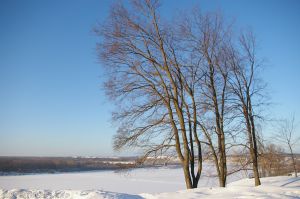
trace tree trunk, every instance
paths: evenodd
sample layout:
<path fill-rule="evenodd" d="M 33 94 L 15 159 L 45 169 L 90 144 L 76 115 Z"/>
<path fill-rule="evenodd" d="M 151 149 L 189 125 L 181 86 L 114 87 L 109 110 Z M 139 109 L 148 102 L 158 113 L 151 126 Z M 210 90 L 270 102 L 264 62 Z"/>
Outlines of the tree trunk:
<path fill-rule="evenodd" d="M 220 146 L 221 150 L 220 151 L 221 155 L 220 156 L 220 160 L 219 164 L 220 170 L 220 174 L 219 181 L 220 187 L 225 187 L 226 185 L 227 170 L 226 157 L 225 141 L 224 136 L 225 135 L 221 134 L 220 143 L 221 141 Z"/>
<path fill-rule="evenodd" d="M 254 152 L 253 156 L 254 155 L 252 159 L 253 163 L 253 172 L 255 180 L 255 186 L 257 186 L 261 185 L 259 173 L 258 168 L 258 162 L 257 149 L 254 149 L 253 154 Z"/>
<path fill-rule="evenodd" d="M 192 182 L 190 174 L 189 165 L 189 163 L 185 161 L 183 163 L 183 168 L 185 180 L 186 186 L 187 189 L 191 189 L 194 188 Z"/>
<path fill-rule="evenodd" d="M 296 162 L 292 148 L 290 144 L 289 143 L 289 147 L 291 154 L 292 160 L 294 169 L 295 177 L 298 177 L 297 173 Z"/>
<path fill-rule="evenodd" d="M 253 159 L 252 157 L 253 165 L 253 171 L 255 179 L 255 186 L 257 186 L 261 185 L 259 174 L 258 167 L 258 151 L 257 146 L 256 133 L 253 115 L 252 114 L 252 106 L 251 101 L 249 96 L 249 99 L 250 116 L 251 128 L 251 132 L 253 148 Z M 250 144 L 251 146 L 251 143 Z"/>
<path fill-rule="evenodd" d="M 251 153 L 253 166 L 252 167 L 253 172 L 255 180 L 255 186 L 257 186 L 261 185 L 259 174 L 258 167 L 258 160 L 256 154 L 255 156 L 255 152 L 252 148 Z"/>
<path fill-rule="evenodd" d="M 226 185 L 226 180 L 222 174 L 220 177 L 219 175 L 219 186 L 221 187 L 225 187 Z"/>
<path fill-rule="evenodd" d="M 248 134 L 249 137 L 250 153 L 252 164 L 252 169 L 255 180 L 255 186 L 257 186 L 261 185 L 259 174 L 258 167 L 258 158 L 256 145 L 253 143 L 257 141 L 256 140 L 253 135 Z"/>

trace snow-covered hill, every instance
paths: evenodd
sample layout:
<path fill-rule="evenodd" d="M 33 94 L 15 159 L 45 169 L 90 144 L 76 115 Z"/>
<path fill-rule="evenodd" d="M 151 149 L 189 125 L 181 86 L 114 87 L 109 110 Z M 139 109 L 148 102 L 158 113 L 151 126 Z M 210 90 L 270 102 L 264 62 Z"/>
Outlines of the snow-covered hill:
<path fill-rule="evenodd" d="M 185 189 L 182 173 L 180 168 L 176 168 L 164 167 L 166 168 L 136 169 L 130 172 L 118 173 L 111 171 L 74 173 L 56 174 L 46 174 L 15 176 L 0 176 L 0 199 L 31 198 L 80 198 L 89 199 L 116 198 L 120 198 L 124 199 L 131 198 L 147 198 L 152 199 L 159 198 L 163 199 L 168 198 L 220 198 L 224 199 L 231 198 L 300 198 L 300 178 L 290 177 L 286 176 L 278 177 L 262 178 L 262 185 L 258 187 L 253 186 L 253 179 L 240 179 L 246 176 L 244 173 L 238 173 L 229 177 L 229 185 L 225 188 L 218 188 L 217 178 L 208 177 L 209 172 L 206 172 L 206 177 L 202 176 L 198 189 L 190 190 Z"/>

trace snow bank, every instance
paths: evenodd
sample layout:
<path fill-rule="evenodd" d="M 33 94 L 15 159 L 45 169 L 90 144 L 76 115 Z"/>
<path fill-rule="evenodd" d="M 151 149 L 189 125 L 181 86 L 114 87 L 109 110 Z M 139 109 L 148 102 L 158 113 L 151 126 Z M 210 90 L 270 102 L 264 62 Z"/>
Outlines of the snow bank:
<path fill-rule="evenodd" d="M 231 183 L 225 188 L 216 187 L 210 188 L 199 188 L 191 190 L 186 190 L 168 193 L 152 194 L 141 194 L 142 197 L 149 199 L 183 199 L 202 198 L 206 199 L 219 198 L 225 199 L 236 198 L 245 198 L 249 199 L 253 198 L 278 198 L 282 199 L 295 198 L 300 198 L 300 178 L 291 177 L 283 176 L 278 177 L 261 178 L 262 186 L 254 187 L 253 179 L 245 179 L 241 180 Z"/>
<path fill-rule="evenodd" d="M 68 190 L 50 191 L 52 190 L 37 190 L 15 189 L 13 190 L 0 190 L 0 198 L 7 199 L 31 199 L 35 198 L 42 199 L 69 199 L 73 198 L 78 199 L 116 199 L 114 198 L 121 199 L 141 199 L 142 197 L 138 195 L 125 194 L 119 193 L 109 192 L 97 190 L 84 191 Z"/>

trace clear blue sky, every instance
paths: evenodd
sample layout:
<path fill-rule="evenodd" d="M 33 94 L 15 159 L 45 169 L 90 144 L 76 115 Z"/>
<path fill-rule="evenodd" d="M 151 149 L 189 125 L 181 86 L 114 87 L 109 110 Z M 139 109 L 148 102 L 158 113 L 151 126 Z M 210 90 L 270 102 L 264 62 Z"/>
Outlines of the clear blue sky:
<path fill-rule="evenodd" d="M 42 0 L 1 0 L 0 5 L 0 155 L 68 156 L 73 155 L 113 155 L 111 147 L 111 139 L 116 129 L 110 124 L 110 112 L 113 108 L 101 89 L 103 77 L 103 72 L 96 56 L 95 47 L 97 39 L 91 30 L 97 21 L 102 21 L 108 16 L 110 1 L 106 0 L 71 0 Z M 269 85 L 269 90 L 274 104 L 271 109 L 272 116 L 283 117 L 294 112 L 298 121 L 300 120 L 300 76 L 300 1 L 292 0 L 238 1 L 234 0 L 222 1 L 211 0 L 199 1 L 180 1 L 164 0 L 162 6 L 163 13 L 167 15 L 172 15 L 182 8 L 189 8 L 195 5 L 199 5 L 203 11 L 221 10 L 226 17 L 234 18 L 238 26 L 250 27 L 255 31 L 261 48 L 260 55 L 268 59 L 267 67 L 263 76 L 265 80 Z"/>

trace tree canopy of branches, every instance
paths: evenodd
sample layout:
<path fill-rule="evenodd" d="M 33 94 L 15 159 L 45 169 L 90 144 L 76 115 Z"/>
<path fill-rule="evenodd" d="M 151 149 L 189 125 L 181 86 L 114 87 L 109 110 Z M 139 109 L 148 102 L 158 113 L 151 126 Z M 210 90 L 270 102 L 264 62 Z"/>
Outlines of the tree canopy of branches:
<path fill-rule="evenodd" d="M 105 86 L 107 94 L 116 104 L 117 108 L 113 115 L 113 119 L 119 126 L 118 131 L 114 137 L 114 150 L 120 150 L 129 147 L 142 149 L 143 153 L 142 161 L 146 160 L 148 156 L 157 156 L 174 150 L 182 165 L 187 188 L 196 188 L 202 172 L 202 145 L 208 146 L 218 174 L 220 186 L 225 186 L 228 173 L 226 155 L 228 148 L 226 147 L 233 134 L 236 121 L 240 121 L 240 115 L 237 109 L 241 110 L 243 121 L 247 130 L 249 147 L 255 172 L 257 168 L 257 159 L 256 140 L 253 105 L 251 100 L 255 95 L 252 85 L 254 77 L 253 69 L 254 65 L 253 55 L 254 46 L 250 37 L 244 37 L 238 42 L 232 31 L 231 26 L 226 24 L 221 15 L 214 13 L 202 14 L 196 9 L 189 15 L 169 21 L 163 20 L 159 12 L 159 1 L 153 0 L 134 0 L 128 7 L 119 3 L 114 5 L 110 13 L 109 19 L 94 30 L 102 38 L 98 45 L 99 55 L 105 66 L 108 76 Z"/>

